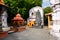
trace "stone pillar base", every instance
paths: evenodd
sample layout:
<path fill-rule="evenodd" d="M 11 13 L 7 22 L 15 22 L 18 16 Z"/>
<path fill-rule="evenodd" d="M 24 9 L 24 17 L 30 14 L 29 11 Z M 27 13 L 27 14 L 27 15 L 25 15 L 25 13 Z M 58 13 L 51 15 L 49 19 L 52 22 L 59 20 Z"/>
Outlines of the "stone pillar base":
<path fill-rule="evenodd" d="M 0 38 L 3 38 L 8 36 L 8 32 L 0 32 Z"/>
<path fill-rule="evenodd" d="M 60 32 L 55 32 L 55 30 L 53 31 L 54 30 L 50 30 L 50 34 L 53 36 L 58 37 L 60 37 Z"/>

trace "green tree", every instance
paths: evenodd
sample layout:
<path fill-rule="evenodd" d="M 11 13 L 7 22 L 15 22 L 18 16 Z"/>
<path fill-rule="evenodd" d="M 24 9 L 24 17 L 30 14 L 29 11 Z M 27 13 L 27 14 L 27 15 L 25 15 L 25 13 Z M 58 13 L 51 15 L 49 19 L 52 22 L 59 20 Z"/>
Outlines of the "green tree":
<path fill-rule="evenodd" d="M 45 26 L 48 22 L 48 20 L 46 16 L 45 15 L 46 14 L 54 11 L 52 9 L 51 7 L 47 7 L 44 9 L 44 20 Z"/>
<path fill-rule="evenodd" d="M 45 14 L 49 13 L 53 11 L 51 7 L 46 7 L 44 10 L 44 14 Z"/>
<path fill-rule="evenodd" d="M 24 19 L 27 19 L 29 14 L 29 10 L 33 7 L 37 6 L 41 6 L 42 4 L 42 0 L 4 0 L 6 5 L 8 5 L 12 8 L 9 10 L 8 11 L 10 18 L 15 16 L 17 13 L 18 12 L 21 14 Z"/>

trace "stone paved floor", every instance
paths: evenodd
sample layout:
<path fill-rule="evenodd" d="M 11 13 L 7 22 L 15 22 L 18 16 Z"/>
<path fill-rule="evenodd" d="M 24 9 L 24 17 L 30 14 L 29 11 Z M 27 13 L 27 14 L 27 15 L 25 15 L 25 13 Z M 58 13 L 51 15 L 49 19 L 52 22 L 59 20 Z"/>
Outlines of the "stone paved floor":
<path fill-rule="evenodd" d="M 22 32 L 18 32 L 14 33 L 8 35 L 8 37 L 1 39 L 0 40 L 57 40 L 57 38 L 55 37 L 51 37 L 53 36 L 49 35 L 49 33 L 47 29 L 40 29 L 34 28 L 30 28 Z"/>

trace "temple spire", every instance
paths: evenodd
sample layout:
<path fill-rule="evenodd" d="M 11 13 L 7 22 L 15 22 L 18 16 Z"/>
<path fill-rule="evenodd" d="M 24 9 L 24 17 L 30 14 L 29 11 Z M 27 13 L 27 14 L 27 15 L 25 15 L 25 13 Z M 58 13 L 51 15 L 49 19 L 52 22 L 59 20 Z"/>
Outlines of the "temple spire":
<path fill-rule="evenodd" d="M 4 0 L 0 0 L 0 4 L 2 5 L 6 5 L 4 3 Z"/>

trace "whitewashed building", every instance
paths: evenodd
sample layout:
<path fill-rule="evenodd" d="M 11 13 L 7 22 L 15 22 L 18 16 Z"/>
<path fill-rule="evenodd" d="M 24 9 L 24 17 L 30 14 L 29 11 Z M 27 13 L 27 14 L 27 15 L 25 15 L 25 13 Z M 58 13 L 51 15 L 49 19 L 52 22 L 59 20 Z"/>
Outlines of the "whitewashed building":
<path fill-rule="evenodd" d="M 58 37 L 60 36 L 60 0 L 50 0 L 51 6 L 53 10 L 52 18 L 53 22 L 53 25 L 51 30 L 50 33 L 51 34 Z"/>
<path fill-rule="evenodd" d="M 43 26 L 44 25 L 43 18 L 43 9 L 41 7 L 37 6 L 32 8 L 31 8 L 29 12 L 29 15 L 28 22 L 31 21 L 35 21 L 36 22 L 36 26 L 41 25 L 39 26 Z"/>

